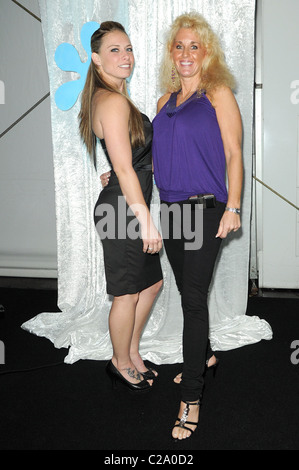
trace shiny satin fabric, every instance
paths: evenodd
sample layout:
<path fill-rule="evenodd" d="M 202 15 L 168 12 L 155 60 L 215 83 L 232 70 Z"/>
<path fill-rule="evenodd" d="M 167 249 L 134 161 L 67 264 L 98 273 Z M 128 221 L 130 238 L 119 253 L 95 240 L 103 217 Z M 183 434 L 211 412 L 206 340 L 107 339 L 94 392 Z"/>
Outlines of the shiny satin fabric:
<path fill-rule="evenodd" d="M 120 22 L 126 27 L 134 48 L 136 64 L 130 84 L 130 94 L 140 110 L 153 119 L 156 112 L 156 103 L 161 94 L 158 83 L 159 66 L 165 39 L 164 34 L 174 18 L 183 12 L 195 10 L 204 15 L 220 38 L 228 63 L 238 80 L 237 100 L 241 109 L 244 131 L 244 141 L 243 148 L 245 176 L 242 210 L 242 228 L 237 234 L 233 234 L 223 243 L 209 297 L 211 346 L 217 350 L 229 350 L 272 338 L 271 326 L 260 318 L 247 316 L 250 234 L 254 59 L 254 32 L 255 0 L 249 0 L 143 0 L 118 0 L 104 2 L 97 0 L 58 0 L 51 2 L 39 0 L 49 74 L 51 94 L 51 110 L 57 222 L 58 272 L 58 303 L 61 313 L 43 312 L 21 326 L 26 330 L 37 335 L 47 337 L 58 348 L 68 348 L 65 363 L 73 363 L 80 359 L 104 360 L 111 357 L 112 351 L 108 328 L 108 316 L 112 300 L 106 295 L 102 247 L 93 223 L 93 208 L 101 189 L 100 174 L 109 168 L 102 152 L 98 148 L 98 168 L 96 172 L 79 137 L 77 116 L 79 111 L 79 100 L 68 112 L 57 109 L 54 99 L 56 88 L 66 80 L 76 79 L 76 75 L 60 71 L 53 59 L 57 46 L 64 41 L 75 45 L 82 59 L 86 56 L 80 42 L 80 29 L 85 22 L 112 19 Z M 169 264 L 163 251 L 161 257 L 164 280 L 164 286 L 156 301 L 142 338 L 140 351 L 143 357 L 157 364 L 182 362 L 181 340 L 183 323 L 180 300 Z M 153 188 L 152 211 L 158 221 L 159 195 L 156 187 Z"/>

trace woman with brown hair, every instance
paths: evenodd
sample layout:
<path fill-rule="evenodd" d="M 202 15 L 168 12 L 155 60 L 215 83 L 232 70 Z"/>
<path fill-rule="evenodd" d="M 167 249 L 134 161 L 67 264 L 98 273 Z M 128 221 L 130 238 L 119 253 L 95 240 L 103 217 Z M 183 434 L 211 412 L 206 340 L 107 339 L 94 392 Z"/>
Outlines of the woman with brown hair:
<path fill-rule="evenodd" d="M 132 73 L 134 62 L 132 46 L 123 26 L 116 22 L 106 21 L 91 37 L 92 59 L 82 96 L 81 109 L 79 115 L 80 133 L 90 155 L 95 156 L 96 143 L 98 138 L 112 168 L 109 184 L 101 191 L 95 207 L 94 220 L 103 245 L 105 270 L 107 285 L 107 293 L 114 297 L 109 317 L 109 328 L 113 351 L 113 356 L 106 368 L 114 383 L 118 381 L 134 391 L 148 390 L 157 376 L 156 372 L 146 367 L 139 353 L 139 344 L 142 332 L 155 299 L 162 285 L 162 274 L 158 252 L 162 249 L 161 237 L 154 224 L 149 209 L 152 191 L 152 159 L 151 155 L 152 127 L 148 118 L 138 110 L 129 98 L 126 87 L 126 80 Z"/>

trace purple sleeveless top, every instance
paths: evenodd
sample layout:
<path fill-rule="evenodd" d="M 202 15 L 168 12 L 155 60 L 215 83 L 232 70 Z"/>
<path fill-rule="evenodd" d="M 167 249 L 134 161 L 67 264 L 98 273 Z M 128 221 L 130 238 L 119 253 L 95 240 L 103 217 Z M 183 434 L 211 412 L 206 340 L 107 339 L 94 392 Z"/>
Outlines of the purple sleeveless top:
<path fill-rule="evenodd" d="M 222 139 L 215 111 L 209 100 L 203 92 L 199 98 L 196 92 L 186 101 L 176 108 L 177 92 L 172 94 L 169 100 L 156 116 L 153 121 L 153 140 L 152 149 L 155 181 L 160 193 L 160 199 L 167 202 L 183 201 L 194 195 L 199 194 L 213 193 L 218 201 L 227 203 L 227 190 L 225 182 L 226 170 L 226 162 Z"/>

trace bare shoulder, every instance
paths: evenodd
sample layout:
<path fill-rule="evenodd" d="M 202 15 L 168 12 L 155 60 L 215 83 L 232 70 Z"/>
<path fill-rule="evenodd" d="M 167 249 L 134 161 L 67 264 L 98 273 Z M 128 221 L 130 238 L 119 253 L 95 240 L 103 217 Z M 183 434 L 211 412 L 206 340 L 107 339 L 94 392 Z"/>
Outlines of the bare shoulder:
<path fill-rule="evenodd" d="M 213 104 L 217 117 L 218 122 L 221 130 L 223 139 L 228 136 L 235 135 L 240 141 L 242 138 L 242 119 L 239 107 L 237 101 L 233 92 L 229 87 L 221 87 L 217 88 L 213 94 Z"/>
<path fill-rule="evenodd" d="M 99 90 L 93 95 L 92 106 L 92 129 L 99 139 L 106 138 L 107 133 L 107 129 L 120 127 L 123 126 L 127 129 L 129 120 L 130 108 L 126 97 L 118 93 L 105 90 Z"/>
<path fill-rule="evenodd" d="M 169 99 L 171 95 L 171 93 L 169 92 L 160 97 L 157 104 L 157 113 L 161 112 L 160 111 L 167 102 Z"/>
<path fill-rule="evenodd" d="M 93 99 L 93 107 L 99 111 L 106 112 L 110 110 L 113 111 L 117 110 L 119 113 L 122 110 L 129 110 L 129 105 L 126 97 L 118 93 L 100 89 L 94 94 Z"/>
<path fill-rule="evenodd" d="M 216 108 L 218 105 L 230 103 L 236 103 L 236 100 L 234 94 L 231 89 L 227 86 L 220 86 L 213 90 L 213 103 Z"/>

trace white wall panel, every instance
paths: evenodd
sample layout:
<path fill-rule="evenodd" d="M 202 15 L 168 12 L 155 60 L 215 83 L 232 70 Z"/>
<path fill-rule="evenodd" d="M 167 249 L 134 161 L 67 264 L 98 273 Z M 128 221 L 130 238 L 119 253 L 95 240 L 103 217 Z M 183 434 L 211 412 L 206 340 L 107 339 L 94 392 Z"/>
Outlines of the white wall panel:
<path fill-rule="evenodd" d="M 292 100 L 291 97 L 294 92 L 290 84 L 299 78 L 297 55 L 299 47 L 299 32 L 298 28 L 299 4 L 298 0 L 258 0 L 259 10 L 262 15 L 262 113 L 261 152 L 257 166 L 260 179 L 271 188 L 282 196 L 286 201 L 264 186 L 260 186 L 257 195 L 257 209 L 259 265 L 259 285 L 263 288 L 278 288 L 299 289 L 298 227 L 298 211 L 288 201 L 295 205 L 297 201 L 298 141 L 298 128 L 299 100 Z"/>
<path fill-rule="evenodd" d="M 38 2 L 37 0 L 18 0 L 18 2 L 24 6 L 24 7 L 35 15 L 40 18 L 40 12 Z"/>
<path fill-rule="evenodd" d="M 42 34 L 40 22 L 10 0 L 0 0 L 0 49 L 1 53 L 0 70 L 1 79 L 5 85 L 5 105 L 0 107 L 0 134 L 12 124 L 49 92 L 48 76 Z"/>
<path fill-rule="evenodd" d="M 0 106 L 0 248 L 0 276 L 57 277 L 57 270 L 55 199 L 50 115 L 49 84 L 42 32 L 41 22 L 11 0 L 0 0 L 0 80 L 5 84 L 5 101 Z M 27 0 L 18 2 L 35 15 L 39 16 L 38 0 Z"/>

